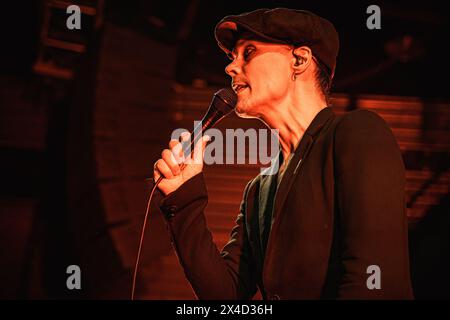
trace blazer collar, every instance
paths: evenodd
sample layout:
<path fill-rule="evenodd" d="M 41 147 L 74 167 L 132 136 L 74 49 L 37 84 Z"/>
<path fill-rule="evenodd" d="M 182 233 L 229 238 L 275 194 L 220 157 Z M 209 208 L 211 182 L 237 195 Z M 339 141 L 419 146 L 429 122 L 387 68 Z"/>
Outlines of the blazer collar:
<path fill-rule="evenodd" d="M 325 107 L 325 108 L 318 112 L 310 124 L 305 132 L 305 135 L 308 135 L 315 138 L 322 128 L 326 123 L 330 117 L 334 116 L 334 113 L 331 107 Z"/>
<path fill-rule="evenodd" d="M 310 149 L 314 141 L 324 126 L 334 115 L 334 113 L 331 107 L 327 107 L 318 112 L 308 127 L 296 148 L 288 166 L 286 168 L 275 195 L 275 200 L 273 211 L 273 215 L 275 219 L 272 229 L 276 228 L 280 220 L 280 216 L 282 213 L 282 208 L 293 182 L 299 172 L 302 163 L 307 156 Z M 266 255 L 270 254 L 271 240 L 274 232 L 271 230 L 267 246 Z M 268 183 L 276 181 L 276 175 L 263 179 L 262 183 Z"/>

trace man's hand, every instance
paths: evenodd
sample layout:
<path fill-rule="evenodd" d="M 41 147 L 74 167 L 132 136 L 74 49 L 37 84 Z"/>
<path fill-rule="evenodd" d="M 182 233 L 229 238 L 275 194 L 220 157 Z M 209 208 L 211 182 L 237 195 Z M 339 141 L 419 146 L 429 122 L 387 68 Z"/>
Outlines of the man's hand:
<path fill-rule="evenodd" d="M 205 135 L 196 144 L 193 151 L 189 157 L 185 159 L 181 143 L 177 140 L 171 140 L 169 143 L 169 149 L 163 149 L 161 157 L 154 165 L 154 180 L 157 181 L 162 174 L 163 180 L 159 183 L 158 187 L 166 196 L 176 190 L 185 182 L 202 171 L 203 167 L 203 157 L 206 144 L 211 138 Z M 186 141 L 191 135 L 187 133 L 182 136 L 182 141 Z M 183 162 L 185 165 L 183 169 L 180 168 Z"/>

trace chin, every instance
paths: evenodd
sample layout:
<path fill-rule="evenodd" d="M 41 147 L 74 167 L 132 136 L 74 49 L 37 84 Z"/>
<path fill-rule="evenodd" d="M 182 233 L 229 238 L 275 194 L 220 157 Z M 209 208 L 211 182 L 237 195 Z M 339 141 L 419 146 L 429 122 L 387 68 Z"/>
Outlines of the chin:
<path fill-rule="evenodd" d="M 238 100 L 238 102 L 235 108 L 235 113 L 241 118 L 257 118 L 258 116 L 255 111 L 253 107 L 247 104 L 245 104 Z"/>
<path fill-rule="evenodd" d="M 241 108 L 238 106 L 236 106 L 235 111 L 238 117 L 243 118 L 255 118 L 255 115 L 251 114 L 246 108 Z"/>

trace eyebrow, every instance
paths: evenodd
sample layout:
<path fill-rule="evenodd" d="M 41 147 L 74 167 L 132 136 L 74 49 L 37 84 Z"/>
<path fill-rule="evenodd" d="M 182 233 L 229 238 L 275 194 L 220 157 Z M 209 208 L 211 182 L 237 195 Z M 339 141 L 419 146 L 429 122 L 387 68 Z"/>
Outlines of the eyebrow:
<path fill-rule="evenodd" d="M 236 44 L 233 49 L 228 55 L 230 59 L 234 59 L 234 56 L 237 55 L 236 52 Z M 251 43 L 245 43 L 244 41 L 244 44 L 240 46 L 242 47 L 253 46 L 256 48 L 256 45 L 254 43 L 250 42 Z M 252 39 L 244 39 L 242 40 L 248 41 L 252 41 Z M 237 43 L 239 40 L 236 42 Z"/>

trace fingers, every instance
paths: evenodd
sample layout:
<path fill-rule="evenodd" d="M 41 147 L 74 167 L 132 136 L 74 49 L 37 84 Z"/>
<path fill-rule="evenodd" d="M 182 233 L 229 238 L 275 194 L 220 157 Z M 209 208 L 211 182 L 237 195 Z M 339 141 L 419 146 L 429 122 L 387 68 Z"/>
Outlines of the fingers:
<path fill-rule="evenodd" d="M 190 142 L 191 135 L 187 132 L 183 132 L 179 140 L 175 139 L 171 140 L 169 143 L 169 147 L 172 151 L 175 157 L 179 164 L 181 164 L 184 160 L 185 154 L 183 148 L 187 145 L 185 144 Z"/>
<path fill-rule="evenodd" d="M 182 144 L 177 140 L 171 140 L 169 143 L 169 149 L 165 149 L 162 151 L 161 158 L 155 163 L 154 168 L 154 177 L 156 181 L 162 173 L 163 178 L 170 179 L 177 175 L 181 173 L 180 165 L 184 160 L 184 154 L 182 148 Z M 181 141 L 186 141 L 189 139 L 190 135 L 187 131 L 181 135 Z"/>
<path fill-rule="evenodd" d="M 204 135 L 196 144 L 193 151 L 192 156 L 185 160 L 182 145 L 178 140 L 171 140 L 169 143 L 169 149 L 165 149 L 162 151 L 161 158 L 155 163 L 154 168 L 154 179 L 157 180 L 161 175 L 167 179 L 171 179 L 180 174 L 181 174 L 180 164 L 184 163 L 189 164 L 197 164 L 202 165 L 206 145 L 209 140 L 210 142 L 210 136 Z M 187 135 L 182 135 L 182 141 L 186 141 L 190 138 L 190 134 L 185 134 Z"/>
<path fill-rule="evenodd" d="M 193 163 L 196 164 L 202 164 L 203 160 L 204 153 L 207 142 L 210 141 L 211 138 L 209 136 L 205 135 L 201 137 L 203 138 L 197 142 L 194 148 L 193 157 Z"/>
<path fill-rule="evenodd" d="M 184 155 L 182 147 L 182 144 L 177 140 L 171 140 L 169 143 L 169 147 L 178 164 L 179 164 L 183 163 L 184 159 Z"/>
<path fill-rule="evenodd" d="M 169 179 L 173 178 L 173 174 L 171 170 L 164 160 L 163 159 L 160 159 L 155 163 L 154 168 L 154 179 L 156 180 L 158 179 L 161 174 L 164 178 Z"/>
<path fill-rule="evenodd" d="M 166 165 L 170 170 L 173 176 L 180 174 L 180 168 L 178 163 L 174 156 L 173 152 L 171 150 L 167 149 L 164 149 L 162 153 L 162 161 L 163 159 Z"/>

